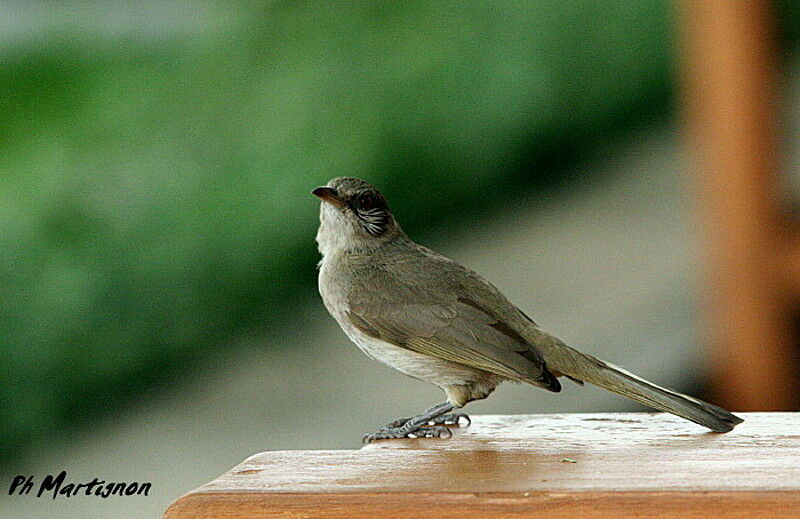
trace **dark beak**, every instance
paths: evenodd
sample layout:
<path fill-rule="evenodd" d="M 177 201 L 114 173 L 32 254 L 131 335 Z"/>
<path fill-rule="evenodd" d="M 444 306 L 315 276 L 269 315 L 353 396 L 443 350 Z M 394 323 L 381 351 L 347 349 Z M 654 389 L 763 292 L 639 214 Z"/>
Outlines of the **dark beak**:
<path fill-rule="evenodd" d="M 337 207 L 341 207 L 344 206 L 344 202 L 341 199 L 336 189 L 330 187 L 324 186 L 315 188 L 312 192 L 312 194 L 318 197 L 322 200 L 330 203 Z"/>

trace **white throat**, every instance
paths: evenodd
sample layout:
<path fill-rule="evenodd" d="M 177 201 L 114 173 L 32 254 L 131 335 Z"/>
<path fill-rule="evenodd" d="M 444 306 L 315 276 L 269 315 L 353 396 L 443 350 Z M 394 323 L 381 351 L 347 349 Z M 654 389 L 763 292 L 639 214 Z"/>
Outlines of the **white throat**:
<path fill-rule="evenodd" d="M 320 224 L 316 237 L 316 241 L 318 245 L 318 249 L 324 258 L 330 255 L 347 250 L 355 245 L 355 241 L 351 238 L 353 230 L 349 228 L 351 225 L 343 213 L 329 204 L 323 202 L 320 207 Z"/>

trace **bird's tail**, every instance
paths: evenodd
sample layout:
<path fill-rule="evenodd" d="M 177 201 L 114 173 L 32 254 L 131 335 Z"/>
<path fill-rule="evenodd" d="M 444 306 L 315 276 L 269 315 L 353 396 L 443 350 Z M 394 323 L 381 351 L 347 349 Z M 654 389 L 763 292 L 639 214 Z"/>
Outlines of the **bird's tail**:
<path fill-rule="evenodd" d="M 623 369 L 575 350 L 560 343 L 557 365 L 549 366 L 560 373 L 601 387 L 650 407 L 673 414 L 704 426 L 716 432 L 728 432 L 744 420 L 721 408 L 695 398 L 655 385 Z"/>

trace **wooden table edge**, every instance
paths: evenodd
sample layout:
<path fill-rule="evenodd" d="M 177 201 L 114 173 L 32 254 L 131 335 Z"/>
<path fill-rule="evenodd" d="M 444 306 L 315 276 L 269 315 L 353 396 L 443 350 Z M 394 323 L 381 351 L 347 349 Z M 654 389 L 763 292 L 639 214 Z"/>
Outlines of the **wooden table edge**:
<path fill-rule="evenodd" d="M 702 516 L 730 518 L 763 517 L 767 511 L 770 518 L 800 518 L 800 491 L 593 491 L 497 492 L 492 493 L 454 492 L 419 493 L 415 492 L 287 493 L 260 492 L 234 493 L 212 492 L 192 492 L 173 502 L 164 514 L 164 519 L 193 518 L 269 518 L 306 517 L 340 519 L 352 517 L 414 517 L 424 514 L 433 514 L 437 517 L 480 517 L 490 512 L 493 517 L 527 517 L 533 509 L 538 513 L 547 513 L 548 519 L 583 517 L 605 519 L 612 513 L 638 517 L 663 517 L 686 518 Z"/>

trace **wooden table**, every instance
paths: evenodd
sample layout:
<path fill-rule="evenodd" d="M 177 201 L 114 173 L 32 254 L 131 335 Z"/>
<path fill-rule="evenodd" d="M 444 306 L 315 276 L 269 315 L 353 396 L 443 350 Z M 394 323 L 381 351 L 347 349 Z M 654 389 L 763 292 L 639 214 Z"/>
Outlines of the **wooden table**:
<path fill-rule="evenodd" d="M 165 513 L 165 518 L 301 518 L 516 517 L 570 518 L 651 517 L 717 517 L 800 518 L 800 413 L 742 413 L 746 421 L 729 434 L 716 434 L 668 414 L 632 414 L 480 416 L 448 440 L 430 439 L 381 441 L 358 450 L 266 452 L 254 455 L 221 476 L 178 499 Z"/>

